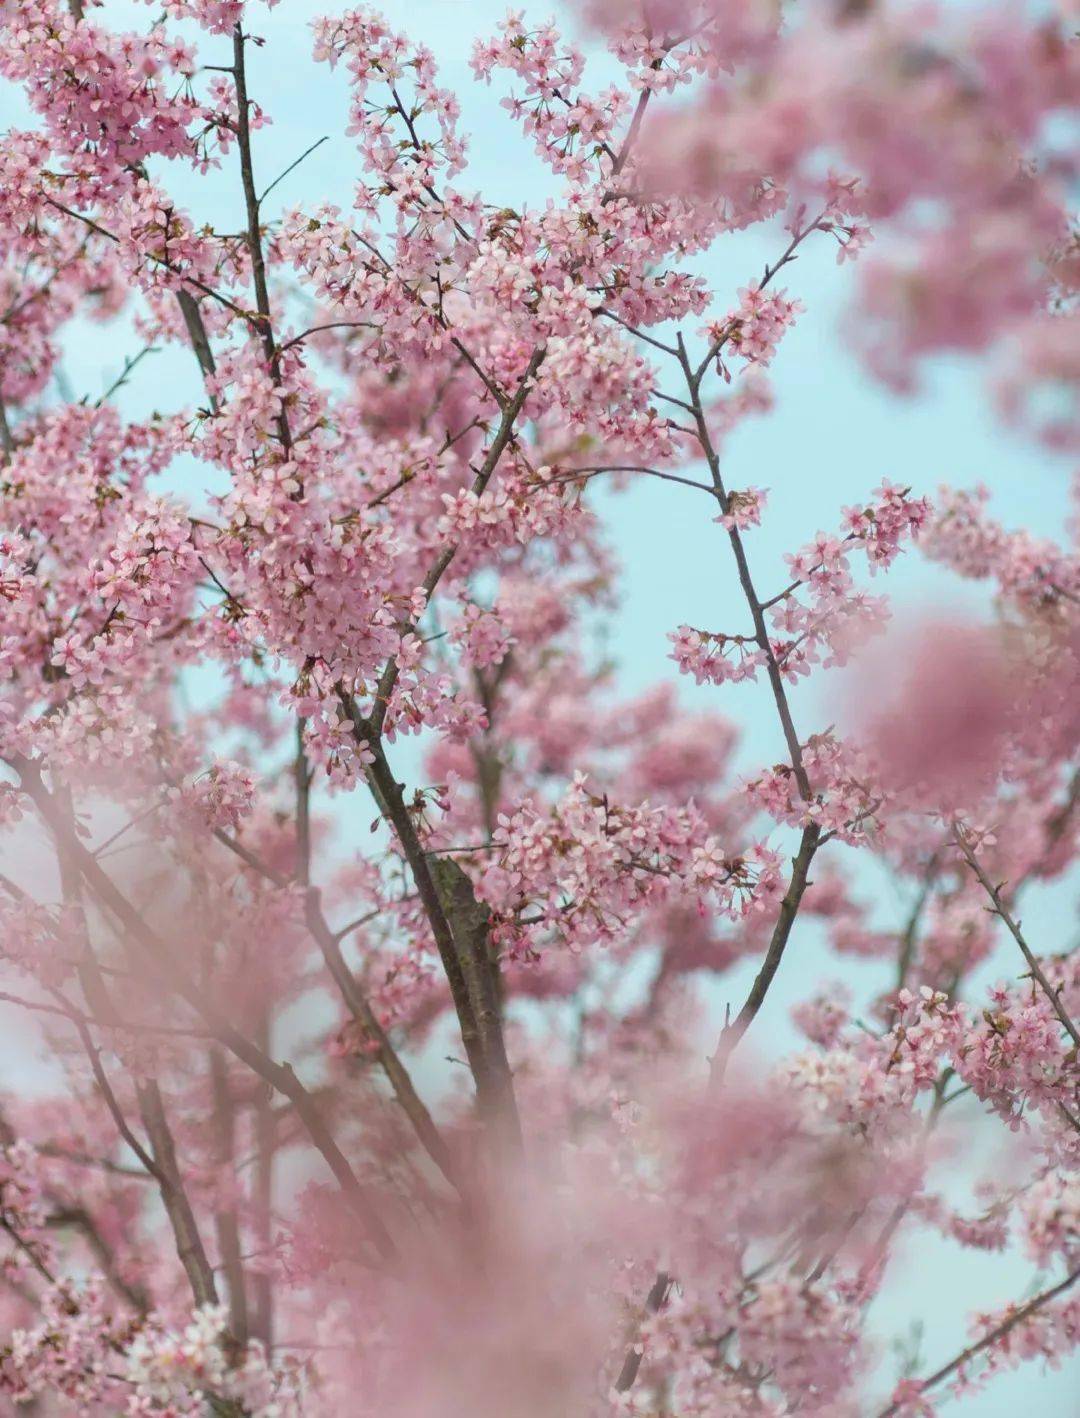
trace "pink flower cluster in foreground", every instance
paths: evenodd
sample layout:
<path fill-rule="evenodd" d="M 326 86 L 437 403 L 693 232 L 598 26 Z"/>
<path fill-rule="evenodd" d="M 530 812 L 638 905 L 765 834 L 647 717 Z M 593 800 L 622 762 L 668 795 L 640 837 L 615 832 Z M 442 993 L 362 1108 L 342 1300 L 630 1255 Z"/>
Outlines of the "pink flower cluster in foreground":
<path fill-rule="evenodd" d="M 310 23 L 314 65 L 296 80 L 341 96 L 333 192 L 305 193 L 305 157 L 259 104 L 267 63 L 296 67 L 297 0 L 152 0 L 126 33 L 98 0 L 0 0 L 0 74 L 23 114 L 0 148 L 0 1001 L 37 1086 L 0 1092 L 0 1402 L 43 1414 L 476 1418 L 928 1415 L 1024 1363 L 1070 1363 L 1080 1326 L 1080 956 L 1038 901 L 1071 886 L 1080 845 L 1080 517 L 1055 540 L 1000 524 L 986 488 L 940 488 L 884 449 L 849 508 L 829 504 L 770 558 L 766 522 L 788 514 L 798 468 L 731 468 L 730 437 L 775 406 L 770 378 L 816 313 L 809 259 L 824 249 L 851 285 L 845 339 L 873 377 L 910 392 L 942 354 L 978 361 L 990 407 L 1047 462 L 1076 455 L 1077 159 L 1066 116 L 1080 80 L 1080 53 L 1062 7 L 710 0 L 580 0 L 578 37 L 517 10 L 472 48 L 469 105 L 499 107 L 547 178 L 537 201 L 475 187 L 460 95 L 444 85 L 432 51 L 373 8 L 334 6 Z M 669 634 L 677 673 L 631 696 L 596 633 L 654 567 L 618 567 L 599 487 L 638 483 L 700 515 L 731 587 Z M 875 1302 L 930 1242 L 1000 1254 L 1001 1297 L 897 1364 Z M 885 576 L 902 558 L 969 581 L 982 609 L 892 616 Z M 98 399 L 67 387 L 63 358 L 89 322 L 121 378 Z M 763 271 L 743 271 L 733 236 L 753 227 L 772 253 Z M 776 746 L 758 762 L 730 715 L 740 705 Z M 176 360 L 139 418 L 145 354 Z M 793 976 L 815 982 L 783 1023 L 776 1002 Z"/>

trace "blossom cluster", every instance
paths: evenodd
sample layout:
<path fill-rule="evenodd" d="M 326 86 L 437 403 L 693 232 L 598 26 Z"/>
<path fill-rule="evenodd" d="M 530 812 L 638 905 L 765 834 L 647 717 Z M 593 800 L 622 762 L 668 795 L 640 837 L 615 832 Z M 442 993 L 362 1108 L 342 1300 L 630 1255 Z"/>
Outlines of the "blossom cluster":
<path fill-rule="evenodd" d="M 641 916 L 677 892 L 683 902 L 737 917 L 767 910 L 781 888 L 779 856 L 760 843 L 729 857 L 705 830 L 702 818 L 691 810 L 616 804 L 591 792 L 581 775 L 546 817 L 527 801 L 500 818 L 494 842 L 495 853 L 479 884 L 483 898 L 505 922 L 505 929 L 496 924 L 496 938 L 505 937 L 513 950 L 531 949 L 551 931 L 574 951 L 622 937 Z"/>
<path fill-rule="evenodd" d="M 580 0 L 581 37 L 516 10 L 471 49 L 471 81 L 535 162 L 530 181 L 482 163 L 432 48 L 369 5 L 340 4 L 313 18 L 292 0 L 153 0 L 124 31 L 98 0 L 0 0 L 0 77 L 25 115 L 0 144 L 0 1002 L 48 1066 L 0 1095 L 0 1401 L 68 1413 L 447 1417 L 926 1413 L 1025 1360 L 1061 1363 L 1077 1343 L 1080 969 L 1038 893 L 1068 887 L 1080 847 L 1080 561 L 1072 522 L 1054 536 L 1004 526 L 987 491 L 884 480 L 787 535 L 770 570 L 767 520 L 790 510 L 782 469 L 748 486 L 728 464 L 751 418 L 784 411 L 769 385 L 820 313 L 805 257 L 824 250 L 853 298 L 844 340 L 886 387 L 913 391 L 929 357 L 947 353 L 985 365 L 992 412 L 1051 459 L 1075 454 L 1076 156 L 1062 139 L 1080 55 L 1062 16 L 1003 5 L 820 4 L 792 13 L 769 0 Z M 657 567 L 617 564 L 610 498 L 636 486 L 684 503 L 732 564 L 732 597 L 673 631 L 670 658 L 705 691 L 690 709 L 683 679 L 625 687 L 662 647 L 639 633 L 640 666 L 612 663 L 608 626 Z M 966 1248 L 1040 1271 L 1026 1299 L 971 1317 L 971 1343 L 941 1368 L 896 1374 L 875 1340 L 873 1302 L 927 1244 Z M 317 86 L 338 113 L 333 191 L 310 191 L 308 159 L 262 108 L 263 54 L 295 63 L 296 21 L 309 21 Z M 982 617 L 906 615 L 880 585 L 902 555 L 988 591 Z M 68 386 L 87 323 L 111 370 L 130 336 L 142 343 L 101 395 Z M 778 746 L 764 762 L 725 710 L 749 702 Z M 765 269 L 743 273 L 731 234 L 753 228 L 771 248 Z M 815 688 L 850 663 L 845 704 L 827 718 Z M 781 996 L 800 1038 L 788 1049 Z"/>

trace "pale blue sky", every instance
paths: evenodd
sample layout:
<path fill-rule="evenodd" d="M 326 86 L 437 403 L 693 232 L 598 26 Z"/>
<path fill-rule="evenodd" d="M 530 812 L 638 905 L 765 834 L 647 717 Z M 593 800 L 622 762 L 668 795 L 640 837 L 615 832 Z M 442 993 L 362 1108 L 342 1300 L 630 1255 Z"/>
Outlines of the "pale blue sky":
<path fill-rule="evenodd" d="M 836 265 L 832 241 L 820 238 L 781 279 L 809 308 L 785 342 L 774 367 L 776 412 L 746 425 L 730 440 L 725 457 L 728 486 L 760 485 L 772 489 L 765 526 L 748 539 L 759 587 L 783 585 L 782 553 L 838 522 L 840 507 L 865 495 L 883 476 L 931 493 L 941 480 L 964 486 L 986 480 L 1004 521 L 1058 534 L 1067 511 L 1064 470 L 1003 431 L 990 410 L 980 373 L 948 360 L 928 367 L 921 396 L 902 401 L 868 381 L 847 346 L 842 327 L 857 273 Z M 682 621 L 718 629 L 740 629 L 743 615 L 726 543 L 709 502 L 698 494 L 645 479 L 626 492 L 600 498 L 623 571 L 623 601 L 609 641 L 626 688 L 637 689 L 673 673 L 666 634 Z M 330 138 L 279 187 L 270 213 L 327 199 L 348 207 L 357 170 L 352 141 L 345 137 L 345 75 L 312 67 L 306 23 L 315 13 L 343 8 L 332 0 L 285 0 L 271 12 L 254 5 L 251 26 L 269 42 L 250 54 L 249 90 L 275 120 L 257 136 L 256 161 L 261 187 L 318 138 Z M 394 0 L 385 7 L 392 21 L 434 49 L 446 83 L 462 96 L 464 129 L 473 135 L 470 177 L 490 201 L 516 205 L 541 201 L 553 184 L 497 101 L 501 90 L 476 85 L 466 64 L 472 37 L 490 33 L 506 6 L 491 0 Z M 1014 1296 L 1029 1272 L 1023 1265 L 930 1241 L 904 1260 L 878 1307 L 884 1334 L 919 1315 L 926 1322 L 925 1358 L 929 1367 L 951 1355 L 966 1339 L 955 1318 L 965 1305 L 992 1305 Z M 1046 1418 L 1076 1418 L 1076 1372 L 1047 1377 L 1033 1365 L 955 1409 L 971 1418 L 1002 1418 L 1039 1409 Z M 697 690 L 684 678 L 684 699 L 724 709 L 746 727 L 742 765 L 774 761 L 779 743 L 771 702 L 754 687 Z M 787 1040 L 786 1008 L 815 981 L 841 973 L 808 930 L 796 938 L 759 1028 L 775 1041 Z M 200 396 L 193 360 L 168 351 L 142 363 L 120 400 L 132 415 Z M 103 342 L 99 328 L 79 329 L 64 360 L 65 377 L 76 395 L 102 393 L 139 343 Z M 783 247 L 777 231 L 744 234 L 722 242 L 705 266 L 726 304 Z M 160 174 L 193 216 L 235 231 L 241 225 L 235 171 L 199 179 L 171 168 Z M 967 586 L 909 555 L 886 583 L 899 608 L 978 601 Z M 796 715 L 805 732 L 825 725 L 812 691 L 796 694 Z M 112 24 L 154 12 L 134 0 L 108 0 L 103 16 Z M 207 62 L 229 63 L 228 40 L 211 38 L 200 46 Z M 1055 928 L 1050 902 L 1030 906 L 1028 920 L 1047 933 Z M 1075 887 L 1056 893 L 1053 904 L 1075 921 Z M 24 113 L 0 92 L 0 121 L 24 122 Z M 746 981 L 739 974 L 724 983 L 721 998 L 740 999 Z M 539 20 L 561 7 L 517 0 Z M 614 71 L 602 59 L 590 86 L 601 87 Z M 886 895 L 883 910 L 895 920 L 901 904 Z"/>

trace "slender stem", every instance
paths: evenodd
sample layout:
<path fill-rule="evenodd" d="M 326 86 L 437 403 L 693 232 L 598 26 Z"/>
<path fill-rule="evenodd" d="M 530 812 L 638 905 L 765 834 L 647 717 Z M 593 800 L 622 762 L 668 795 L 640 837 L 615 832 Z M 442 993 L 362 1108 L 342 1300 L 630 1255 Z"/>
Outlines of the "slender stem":
<path fill-rule="evenodd" d="M 100 1055 L 87 1026 L 80 1018 L 73 1021 L 89 1061 L 95 1082 L 121 1137 L 148 1173 L 158 1183 L 163 1195 L 170 1185 L 169 1180 L 133 1132 L 124 1115 L 101 1062 Z"/>
<path fill-rule="evenodd" d="M 755 589 L 741 535 L 737 527 L 732 526 L 727 532 L 734 556 L 741 587 L 753 621 L 756 642 L 765 657 L 766 669 L 797 784 L 803 799 L 809 801 L 812 795 L 808 777 L 803 764 L 801 747 L 794 725 L 781 672 L 772 645 L 762 606 Z M 701 372 L 693 372 L 684 346 L 680 343 L 679 358 L 686 378 L 695 420 L 697 436 L 710 473 L 715 492 L 723 510 L 727 512 L 728 496 L 723 482 L 718 454 L 708 429 L 700 394 Z"/>
<path fill-rule="evenodd" d="M 537 349 L 533 354 L 514 394 L 504 405 L 500 423 L 470 490 L 478 496 L 485 489 L 513 435 L 515 423 L 520 414 L 545 354 L 544 349 Z M 392 657 L 381 675 L 376 694 L 376 701 L 364 734 L 365 738 L 381 734 L 391 694 L 398 678 L 399 666 L 396 657 Z M 426 606 L 459 548 L 456 543 L 450 543 L 435 560 L 421 583 Z M 415 630 L 415 623 L 408 629 Z"/>
<path fill-rule="evenodd" d="M 906 984 L 914 957 L 920 923 L 927 904 L 932 894 L 937 878 L 940 865 L 940 849 L 932 855 L 927 865 L 920 890 L 910 914 L 902 937 L 897 966 L 897 991 L 903 989 Z"/>
<path fill-rule="evenodd" d="M 606 308 L 601 308 L 597 313 L 602 316 L 613 321 L 629 331 L 634 337 L 639 339 L 673 358 L 678 356 L 677 348 L 663 342 L 631 324 L 620 316 Z"/>
<path fill-rule="evenodd" d="M 151 1179 L 144 1169 L 131 1167 L 115 1162 L 107 1157 L 96 1157 L 50 1143 L 43 1143 L 36 1146 L 36 1151 L 45 1156 L 55 1158 L 71 1165 L 94 1169 L 129 1180 L 147 1182 Z"/>
<path fill-rule="evenodd" d="M 801 244 L 813 231 L 817 230 L 826 213 L 824 209 L 816 218 L 804 227 L 797 228 L 793 234 L 792 239 L 776 262 L 766 267 L 757 289 L 762 291 L 783 267 L 796 258 L 797 249 Z M 695 371 L 695 379 L 699 383 L 710 365 L 731 337 L 738 325 L 738 321 L 731 321 L 710 348 L 705 357 Z"/>
<path fill-rule="evenodd" d="M 643 88 L 639 95 L 625 140 L 620 151 L 613 161 L 612 177 L 617 178 L 621 173 L 629 157 L 640 130 L 652 91 L 648 88 Z M 650 66 L 654 69 L 658 69 L 663 59 L 656 59 Z"/>
<path fill-rule="evenodd" d="M 813 822 L 804 827 L 792 869 L 792 873 L 762 966 L 736 1019 L 724 1026 L 711 1066 L 710 1082 L 715 1088 L 722 1080 L 730 1057 L 745 1035 L 761 1007 L 778 970 L 809 881 L 809 868 L 822 841 L 821 829 Z M 808 804 L 813 796 L 782 676 L 770 638 L 761 603 L 757 595 L 741 535 L 734 525 L 727 533 L 735 560 L 739 580 L 754 626 L 754 637 L 765 659 L 766 670 L 795 779 L 802 797 Z M 719 456 L 710 435 L 701 400 L 700 388 L 703 369 L 694 372 L 680 336 L 679 358 L 687 383 L 699 441 L 718 501 L 726 513 L 728 497 L 720 470 Z"/>
<path fill-rule="evenodd" d="M 369 321 L 344 320 L 325 323 L 310 327 L 281 345 L 279 353 L 283 353 L 306 340 L 312 335 L 332 330 L 347 328 L 379 328 Z"/>
<path fill-rule="evenodd" d="M 305 896 L 305 920 L 347 1008 L 375 1047 L 376 1056 L 390 1083 L 397 1099 L 413 1126 L 421 1143 L 449 1181 L 456 1186 L 458 1179 L 451 1154 L 414 1085 L 406 1067 L 397 1053 L 342 955 L 339 943 L 350 931 L 379 916 L 379 911 L 368 913 L 336 932 L 330 926 L 322 910 L 318 888 L 309 886 Z M 235 839 L 220 830 L 217 838 L 250 867 L 280 888 L 289 883 Z"/>
<path fill-rule="evenodd" d="M 724 1025 L 716 1051 L 711 1063 L 710 1084 L 715 1087 L 722 1082 L 730 1057 L 746 1033 L 761 1007 L 779 968 L 807 886 L 810 866 L 820 841 L 820 829 L 815 823 L 804 828 L 797 853 L 793 861 L 793 870 L 763 962 L 744 1003 L 734 1021 Z"/>
<path fill-rule="evenodd" d="M 548 486 L 581 482 L 598 475 L 609 473 L 639 473 L 702 491 L 713 497 L 717 496 L 715 489 L 707 484 L 664 471 L 638 465 L 605 465 L 568 469 L 557 476 L 545 480 L 538 485 Z"/>
<path fill-rule="evenodd" d="M 294 769 L 296 804 L 296 878 L 300 885 L 306 888 L 310 883 L 311 855 L 310 800 L 311 776 L 305 750 L 305 719 L 299 718 L 296 724 L 296 751 Z"/>
<path fill-rule="evenodd" d="M 249 1334 L 248 1306 L 239 1221 L 235 1201 L 231 1199 L 226 1205 L 220 1206 L 215 1210 L 215 1224 L 221 1261 L 228 1288 L 229 1304 L 229 1330 L 238 1346 L 246 1346 Z M 222 1050 L 215 1047 L 210 1050 L 208 1062 L 213 1106 L 216 1162 L 221 1171 L 222 1184 L 229 1187 L 234 1177 L 236 1157 L 236 1110 L 230 1091 L 226 1060 Z"/>
<path fill-rule="evenodd" d="M 260 207 L 270 192 L 305 160 L 308 156 L 319 148 L 324 143 L 328 141 L 328 135 L 324 135 L 311 145 L 296 159 L 283 170 L 269 185 L 257 199 L 257 203 Z M 234 72 L 231 68 L 229 72 Z"/>
<path fill-rule="evenodd" d="M 122 372 L 107 388 L 95 403 L 95 408 L 100 408 L 122 387 L 126 384 L 131 373 L 145 357 L 158 352 L 158 346 L 148 345 L 132 358 L 125 360 Z"/>
<path fill-rule="evenodd" d="M 458 1188 L 459 1179 L 452 1155 L 428 1110 L 417 1092 L 410 1076 L 343 957 L 338 940 L 328 925 L 320 907 L 317 889 L 310 888 L 306 898 L 306 918 L 310 932 L 319 946 L 328 969 L 348 1009 L 368 1040 L 373 1044 L 376 1056 L 393 1089 L 396 1098 L 409 1120 L 420 1142 L 448 1181 Z"/>
<path fill-rule="evenodd" d="M 24 1239 L 4 1216 L 0 1213 L 0 1228 L 9 1235 L 16 1245 L 28 1258 L 36 1271 L 50 1286 L 57 1283 L 56 1278 L 34 1248 Z"/>
<path fill-rule="evenodd" d="M 1005 924 L 1019 947 L 1032 976 L 1043 990 L 1062 1025 L 1076 1045 L 1080 1048 L 1080 1032 L 1061 1002 L 1059 989 L 1055 988 L 1044 972 L 1037 958 L 1028 945 L 1022 933 L 1020 924 L 1013 916 L 1004 901 L 1000 889 L 992 883 L 974 854 L 967 836 L 961 825 L 958 821 L 954 825 L 953 836 L 968 865 L 982 886 L 992 904 L 992 910 Z"/>
<path fill-rule="evenodd" d="M 271 320 L 271 309 L 262 242 L 259 204 L 253 166 L 250 125 L 250 102 L 247 90 L 244 34 L 239 22 L 233 30 L 234 74 L 238 109 L 237 138 L 247 218 L 246 240 L 252 268 L 252 276 L 265 355 L 275 384 L 281 385 L 280 353 L 276 345 Z M 292 451 L 292 438 L 284 404 L 276 419 L 279 439 L 287 458 Z"/>
<path fill-rule="evenodd" d="M 93 1024 L 97 1022 L 93 1016 L 83 1013 L 67 1002 L 52 1005 L 20 996 L 8 991 L 0 991 L 0 1002 L 11 1004 L 28 1011 L 63 1019 L 71 1023 Z M 116 1017 L 109 1021 L 113 1026 L 125 1032 L 176 1038 L 208 1038 L 207 1032 L 195 1029 L 151 1024 Z"/>

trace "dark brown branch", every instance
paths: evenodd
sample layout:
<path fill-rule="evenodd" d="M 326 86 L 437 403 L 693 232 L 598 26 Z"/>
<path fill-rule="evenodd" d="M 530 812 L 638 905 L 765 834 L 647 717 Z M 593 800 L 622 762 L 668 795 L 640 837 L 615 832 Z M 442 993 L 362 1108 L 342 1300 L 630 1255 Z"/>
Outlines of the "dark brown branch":
<path fill-rule="evenodd" d="M 716 1053 L 711 1062 L 710 1083 L 715 1087 L 721 1083 L 730 1057 L 746 1033 L 761 1007 L 780 965 L 807 886 L 809 869 L 820 840 L 820 827 L 811 824 L 803 829 L 798 851 L 793 861 L 793 870 L 763 962 L 744 1003 L 734 1021 L 727 1023 L 721 1033 Z"/>
<path fill-rule="evenodd" d="M 515 1153 L 520 1151 L 522 1141 L 509 1064 L 505 1049 L 501 1011 L 495 977 L 497 966 L 491 959 L 489 911 L 477 898 L 471 879 L 451 856 L 430 858 L 432 876 L 442 902 L 466 980 L 485 1055 L 492 1088 L 491 1105 L 505 1139 Z"/>
<path fill-rule="evenodd" d="M 403 786 L 394 778 L 380 740 L 368 741 L 374 760 L 365 771 L 378 805 L 396 834 L 411 871 L 440 956 L 459 1023 L 464 1048 L 474 1080 L 481 1111 L 494 1120 L 499 1119 L 518 1132 L 513 1092 L 499 1025 L 486 1019 L 488 1037 L 482 1032 L 480 1019 L 486 988 L 480 977 L 481 964 L 471 956 L 471 942 L 458 946 L 433 874 L 431 858 L 425 853 L 404 796 Z M 350 700 L 354 728 L 361 737 L 367 727 Z"/>
<path fill-rule="evenodd" d="M 191 344 L 205 381 L 216 373 L 216 362 L 198 303 L 188 290 L 182 289 L 175 294 Z M 216 413 L 218 409 L 217 396 L 211 392 L 209 396 L 211 409 Z"/>
<path fill-rule="evenodd" d="M 230 299 L 195 277 L 185 272 L 166 259 L 149 253 L 148 258 L 160 266 L 175 273 L 188 285 L 200 291 L 249 324 L 257 323 L 251 312 L 244 310 Z M 119 238 L 94 220 L 62 203 L 55 198 L 46 194 L 44 199 L 47 203 L 115 244 L 119 244 Z"/>
<path fill-rule="evenodd" d="M 296 721 L 296 751 L 294 763 L 294 777 L 296 808 L 296 880 L 305 888 L 310 885 L 311 852 L 310 800 L 311 776 L 304 744 L 305 720 L 301 718 Z"/>
<path fill-rule="evenodd" d="M 200 1306 L 217 1304 L 218 1298 L 212 1270 L 184 1184 L 176 1157 L 174 1140 L 168 1122 L 160 1089 L 155 1079 L 150 1079 L 139 1084 L 137 1091 L 140 1113 L 150 1141 L 158 1174 L 166 1179 L 162 1189 L 162 1198 L 174 1237 L 178 1256 L 190 1283 L 196 1304 Z"/>
<path fill-rule="evenodd" d="M 375 757 L 366 770 L 367 781 L 385 818 L 394 829 L 411 870 L 443 964 L 482 1113 L 493 1123 L 503 1142 L 520 1149 L 520 1126 L 498 1010 L 490 1010 L 492 991 L 487 947 L 478 948 L 472 913 L 465 912 L 459 884 L 443 899 L 404 798 L 404 790 L 390 769 L 381 741 L 382 730 L 399 671 L 398 659 L 391 657 L 380 678 L 371 715 L 366 719 L 344 686 L 339 686 L 339 696 L 358 743 Z M 478 496 L 492 477 L 508 444 L 545 354 L 543 347 L 534 351 L 512 398 L 499 401 L 502 409 L 500 423 L 471 487 Z M 426 605 L 457 552 L 457 543 L 451 543 L 440 553 L 422 582 Z M 457 915 L 457 930 L 452 924 L 448 912 Z"/>
<path fill-rule="evenodd" d="M 643 1355 L 641 1347 L 635 1343 L 627 1349 L 621 1368 L 614 1385 L 615 1391 L 620 1393 L 628 1391 L 636 1381 Z M 657 1276 L 648 1294 L 645 1304 L 645 1317 L 649 1317 L 658 1313 L 666 1298 L 672 1283 L 671 1277 L 665 1272 L 661 1271 Z"/>
<path fill-rule="evenodd" d="M 332 330 L 347 328 L 361 328 L 374 329 L 379 328 L 372 322 L 366 321 L 344 320 L 331 322 L 310 327 L 284 343 L 280 348 L 279 353 L 283 353 L 306 340 L 312 335 Z"/>
<path fill-rule="evenodd" d="M 234 78 L 237 97 L 237 142 L 241 165 L 241 177 L 247 216 L 246 242 L 248 249 L 264 351 L 274 383 L 281 386 L 280 353 L 277 348 L 271 321 L 271 309 L 262 242 L 259 204 L 253 166 L 250 126 L 250 103 L 246 82 L 245 37 L 238 23 L 233 30 Z M 287 457 L 291 452 L 292 438 L 284 404 L 276 419 L 279 439 Z"/>

